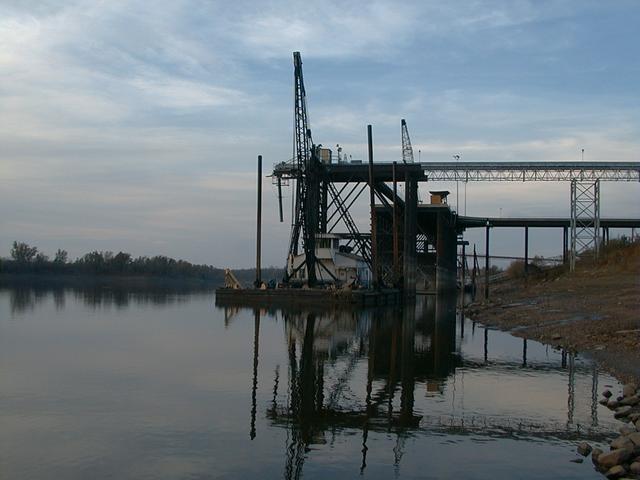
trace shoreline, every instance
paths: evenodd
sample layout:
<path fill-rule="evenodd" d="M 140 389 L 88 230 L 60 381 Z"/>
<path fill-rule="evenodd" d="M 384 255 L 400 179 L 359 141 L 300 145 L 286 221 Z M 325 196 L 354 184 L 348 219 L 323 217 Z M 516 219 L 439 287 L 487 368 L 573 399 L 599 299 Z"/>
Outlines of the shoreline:
<path fill-rule="evenodd" d="M 533 273 L 527 278 L 513 278 L 491 286 L 489 300 L 475 302 L 468 306 L 465 313 L 472 319 L 488 326 L 498 328 L 515 336 L 535 340 L 545 344 L 579 352 L 593 358 L 599 365 L 622 381 L 640 384 L 640 245 L 636 244 L 606 253 L 598 263 L 582 262 L 573 274 L 561 267 L 547 271 Z"/>

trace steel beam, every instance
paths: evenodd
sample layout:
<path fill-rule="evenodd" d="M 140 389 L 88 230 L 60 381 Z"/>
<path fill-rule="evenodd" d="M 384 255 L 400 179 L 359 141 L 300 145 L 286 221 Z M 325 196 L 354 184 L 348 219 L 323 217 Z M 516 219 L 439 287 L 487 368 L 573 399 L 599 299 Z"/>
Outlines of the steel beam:
<path fill-rule="evenodd" d="M 416 244 L 417 222 L 417 180 L 408 174 L 405 178 L 405 198 L 404 221 L 403 276 L 403 288 L 406 297 L 414 297 L 416 289 Z"/>
<path fill-rule="evenodd" d="M 375 206 L 375 187 L 374 180 L 373 157 L 372 125 L 367 125 L 368 145 L 368 151 L 370 202 L 371 228 L 371 246 L 372 272 L 374 284 L 374 288 L 380 288 L 380 267 L 379 269 L 377 250 L 378 252 L 377 237 L 377 222 Z"/>
<path fill-rule="evenodd" d="M 640 182 L 640 162 L 567 162 L 555 161 L 533 162 L 507 162 L 436 162 L 405 164 L 398 164 L 397 173 L 399 179 L 410 173 L 418 172 L 417 180 L 422 182 L 431 181 L 462 181 L 466 182 L 495 181 L 525 182 L 530 181 L 570 181 L 575 179 L 581 181 L 594 181 L 598 179 L 605 181 L 617 181 Z M 327 165 L 327 170 L 330 180 L 336 182 L 366 181 L 368 172 L 366 164 L 341 163 Z M 392 162 L 376 162 L 376 181 L 392 182 Z M 274 167 L 274 175 L 286 178 L 296 178 L 297 166 L 289 162 L 283 162 Z"/>

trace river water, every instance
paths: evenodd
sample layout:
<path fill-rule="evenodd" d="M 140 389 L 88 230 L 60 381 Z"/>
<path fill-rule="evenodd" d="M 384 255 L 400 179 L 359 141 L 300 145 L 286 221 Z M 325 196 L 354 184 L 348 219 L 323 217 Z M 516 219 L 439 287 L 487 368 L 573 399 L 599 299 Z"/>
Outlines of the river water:
<path fill-rule="evenodd" d="M 0 290 L 0 479 L 86 479 L 343 478 L 600 478 L 589 461 L 574 464 L 576 443 L 585 439 L 596 445 L 613 436 L 618 425 L 608 410 L 597 403 L 597 395 L 607 386 L 619 389 L 619 384 L 584 358 L 475 324 L 456 311 L 456 299 L 424 297 L 414 307 L 352 311 L 257 310 L 216 306 L 213 292 L 177 293 L 164 291 L 64 290 Z"/>

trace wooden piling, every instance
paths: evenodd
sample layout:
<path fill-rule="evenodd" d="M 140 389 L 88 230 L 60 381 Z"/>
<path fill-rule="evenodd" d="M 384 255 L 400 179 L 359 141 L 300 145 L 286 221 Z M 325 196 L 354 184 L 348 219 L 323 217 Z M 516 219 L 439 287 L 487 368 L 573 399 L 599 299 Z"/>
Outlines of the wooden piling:
<path fill-rule="evenodd" d="M 408 298 L 414 297 L 416 292 L 416 242 L 417 220 L 417 180 L 413 174 L 409 172 L 405 164 L 405 201 L 404 224 L 403 272 L 403 285 L 404 295 Z"/>
<path fill-rule="evenodd" d="M 488 220 L 486 225 L 485 242 L 485 277 L 484 294 L 484 298 L 487 299 L 489 298 L 489 263 L 490 247 L 489 243 L 490 241 L 490 226 Z"/>
<path fill-rule="evenodd" d="M 397 208 L 397 162 L 394 161 L 392 165 L 393 193 L 393 209 L 392 213 L 393 217 L 392 221 L 393 237 L 392 244 L 393 242 L 393 279 L 394 285 L 397 283 L 399 270 L 399 248 Z"/>
<path fill-rule="evenodd" d="M 257 215 L 256 238 L 256 276 L 255 285 L 258 289 L 261 284 L 261 228 L 262 206 L 262 155 L 258 155 L 257 191 Z"/>
<path fill-rule="evenodd" d="M 529 262 L 528 258 L 529 248 L 529 227 L 525 225 L 525 231 L 524 258 L 524 270 L 525 276 L 527 276 L 529 271 Z"/>
<path fill-rule="evenodd" d="M 378 265 L 377 244 L 377 221 L 375 207 L 375 191 L 374 182 L 373 159 L 372 125 L 367 125 L 368 145 L 369 177 L 370 203 L 371 227 L 371 250 L 373 283 L 373 287 L 376 289 L 380 287 L 380 274 Z"/>

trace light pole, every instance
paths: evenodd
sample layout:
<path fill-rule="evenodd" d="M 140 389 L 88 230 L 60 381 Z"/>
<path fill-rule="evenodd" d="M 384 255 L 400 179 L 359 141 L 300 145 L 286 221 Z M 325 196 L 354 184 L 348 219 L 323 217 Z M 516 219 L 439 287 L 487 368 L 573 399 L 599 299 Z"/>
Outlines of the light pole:
<path fill-rule="evenodd" d="M 457 167 L 455 171 L 456 179 L 456 213 L 459 209 L 459 200 L 458 181 L 458 172 Z M 460 156 L 461 155 L 457 154 L 452 156 L 456 160 L 456 164 L 459 160 Z"/>
<path fill-rule="evenodd" d="M 465 177 L 464 190 L 464 214 L 466 217 L 467 213 L 467 207 L 466 209 L 467 203 L 467 184 L 468 182 L 466 178 Z"/>

